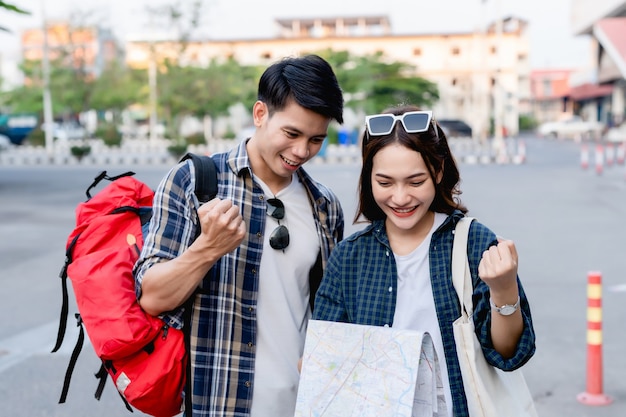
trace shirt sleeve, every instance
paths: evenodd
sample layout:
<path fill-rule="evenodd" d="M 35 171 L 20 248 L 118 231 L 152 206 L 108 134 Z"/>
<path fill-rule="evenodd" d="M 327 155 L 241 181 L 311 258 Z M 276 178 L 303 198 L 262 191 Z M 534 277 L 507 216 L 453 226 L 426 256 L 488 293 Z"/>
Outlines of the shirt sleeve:
<path fill-rule="evenodd" d="M 195 181 L 193 169 L 190 168 L 191 161 L 187 161 L 174 166 L 161 181 L 156 190 L 153 202 L 152 214 L 147 233 L 144 237 L 144 244 L 139 258 L 134 267 L 135 288 L 137 299 L 141 298 L 141 287 L 144 274 L 151 267 L 157 263 L 174 259 L 187 249 L 193 240 L 196 231 L 198 201 L 194 193 Z"/>
<path fill-rule="evenodd" d="M 348 317 L 345 309 L 342 288 L 342 277 L 340 265 L 343 258 L 341 254 L 341 243 L 331 253 L 320 287 L 317 292 L 315 300 L 315 306 L 312 318 L 316 320 L 332 321 L 347 322 Z"/>
<path fill-rule="evenodd" d="M 484 250 L 498 242 L 495 234 L 484 226 L 473 222 L 472 229 L 470 236 L 470 267 L 474 284 L 473 302 L 474 306 L 473 319 L 477 337 L 481 344 L 484 355 L 488 363 L 505 371 L 511 371 L 519 368 L 529 361 L 535 352 L 535 336 L 529 304 L 520 279 L 517 279 L 520 299 L 520 307 L 522 313 L 524 328 L 514 354 L 511 358 L 505 358 L 494 349 L 490 334 L 491 324 L 491 312 L 489 288 L 478 276 L 478 266 Z"/>

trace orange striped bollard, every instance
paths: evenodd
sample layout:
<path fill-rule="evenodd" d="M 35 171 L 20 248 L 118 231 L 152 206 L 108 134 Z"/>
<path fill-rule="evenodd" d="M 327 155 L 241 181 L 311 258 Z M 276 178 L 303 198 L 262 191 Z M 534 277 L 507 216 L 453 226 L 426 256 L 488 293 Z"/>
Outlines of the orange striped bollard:
<path fill-rule="evenodd" d="M 578 401 L 586 405 L 607 405 L 612 403 L 613 399 L 603 393 L 603 375 L 602 352 L 602 297 L 601 272 L 588 272 L 588 288 L 587 293 L 588 297 L 587 316 L 587 372 L 586 391 L 577 395 Z"/>

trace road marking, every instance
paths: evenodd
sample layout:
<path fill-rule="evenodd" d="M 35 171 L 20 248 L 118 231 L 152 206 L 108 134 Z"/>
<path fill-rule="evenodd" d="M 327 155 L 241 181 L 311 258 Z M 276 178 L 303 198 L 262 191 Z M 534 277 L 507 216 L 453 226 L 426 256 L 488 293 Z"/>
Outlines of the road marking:
<path fill-rule="evenodd" d="M 18 334 L 14 336 L 0 340 L 0 373 L 1 373 L 34 355 L 50 354 L 56 340 L 58 329 L 58 321 L 54 321 L 46 324 Z M 78 327 L 74 326 L 68 325 L 62 346 L 55 354 L 70 356 L 78 337 Z M 83 348 L 90 343 L 86 336 Z"/>
<path fill-rule="evenodd" d="M 621 284 L 619 285 L 615 285 L 608 288 L 609 291 L 612 292 L 626 292 L 626 284 Z"/>

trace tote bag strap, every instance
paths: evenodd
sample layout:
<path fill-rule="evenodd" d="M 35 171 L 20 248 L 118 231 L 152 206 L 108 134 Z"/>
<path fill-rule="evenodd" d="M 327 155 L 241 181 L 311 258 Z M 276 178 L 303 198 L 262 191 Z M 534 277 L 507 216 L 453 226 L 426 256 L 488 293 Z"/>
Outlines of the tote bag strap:
<path fill-rule="evenodd" d="M 473 289 L 467 254 L 467 246 L 469 231 L 471 223 L 474 219 L 473 217 L 463 217 L 458 222 L 455 229 L 452 254 L 452 274 L 453 284 L 457 293 L 462 310 L 464 309 L 467 315 L 471 317 L 473 309 L 472 298 Z"/>

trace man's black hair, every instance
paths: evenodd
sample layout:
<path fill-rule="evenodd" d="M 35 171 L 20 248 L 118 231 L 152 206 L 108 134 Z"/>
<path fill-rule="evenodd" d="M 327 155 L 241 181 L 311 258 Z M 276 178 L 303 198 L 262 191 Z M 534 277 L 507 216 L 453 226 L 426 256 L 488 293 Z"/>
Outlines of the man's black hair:
<path fill-rule="evenodd" d="M 293 99 L 296 103 L 305 108 L 335 120 L 341 124 L 343 120 L 343 95 L 333 70 L 327 61 L 316 55 L 308 55 L 301 57 L 289 57 L 275 63 L 268 67 L 260 78 L 257 98 L 268 106 L 270 113 L 284 109 L 289 99 Z"/>

